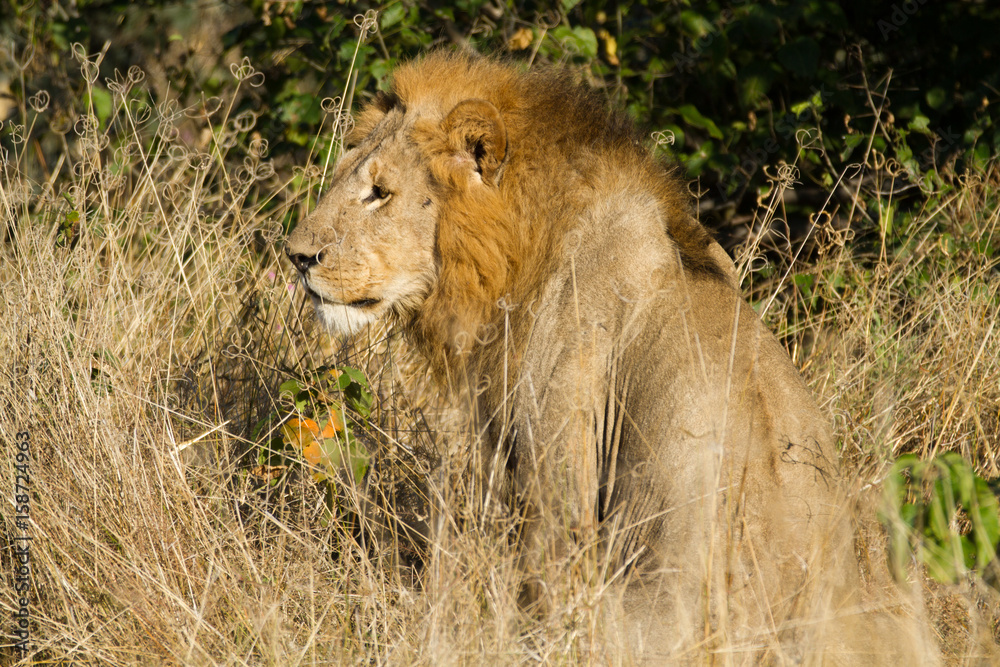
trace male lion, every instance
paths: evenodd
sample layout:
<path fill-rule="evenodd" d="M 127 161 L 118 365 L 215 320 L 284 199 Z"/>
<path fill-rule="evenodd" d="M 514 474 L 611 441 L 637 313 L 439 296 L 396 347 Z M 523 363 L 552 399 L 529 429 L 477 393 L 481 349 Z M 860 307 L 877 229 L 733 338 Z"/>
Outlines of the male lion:
<path fill-rule="evenodd" d="M 523 512 L 524 600 L 542 614 L 567 559 L 582 548 L 599 550 L 607 576 L 620 578 L 626 637 L 643 660 L 698 660 L 720 647 L 771 662 L 892 662 L 893 650 L 873 651 L 853 597 L 857 579 L 849 532 L 839 510 L 837 457 L 828 424 L 784 350 L 739 295 L 733 265 L 692 214 L 682 185 L 638 142 L 629 122 L 560 71 L 528 71 L 487 58 L 437 52 L 397 69 L 391 88 L 363 110 L 326 195 L 288 239 L 287 250 L 323 322 L 334 332 L 353 332 L 387 314 L 399 321 L 442 378 L 473 393 L 489 460 L 509 503 Z"/>

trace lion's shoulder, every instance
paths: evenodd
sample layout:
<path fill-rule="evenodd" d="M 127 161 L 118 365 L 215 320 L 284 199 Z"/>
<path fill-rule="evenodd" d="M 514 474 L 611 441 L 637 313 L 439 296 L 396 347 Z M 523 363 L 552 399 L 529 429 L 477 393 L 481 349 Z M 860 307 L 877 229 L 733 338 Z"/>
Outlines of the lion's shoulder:
<path fill-rule="evenodd" d="M 616 180 L 612 175 L 624 175 L 632 184 L 657 198 L 662 226 L 675 245 L 683 265 L 690 273 L 735 284 L 733 265 L 707 228 L 692 216 L 692 199 L 675 168 L 656 159 L 632 120 L 623 111 L 612 109 L 603 93 L 585 85 L 570 70 L 553 67 L 527 68 L 520 63 L 463 52 L 435 51 L 396 70 L 390 94 L 381 100 L 421 109 L 422 114 L 442 118 L 463 100 L 484 99 L 497 108 L 505 126 L 509 154 L 501 185 L 508 203 L 518 209 L 518 215 L 535 215 L 549 225 L 559 217 L 550 210 L 587 199 L 580 187 L 600 194 L 609 192 Z M 563 232 L 556 223 L 554 233 Z M 558 201 L 561 192 L 567 202 Z"/>

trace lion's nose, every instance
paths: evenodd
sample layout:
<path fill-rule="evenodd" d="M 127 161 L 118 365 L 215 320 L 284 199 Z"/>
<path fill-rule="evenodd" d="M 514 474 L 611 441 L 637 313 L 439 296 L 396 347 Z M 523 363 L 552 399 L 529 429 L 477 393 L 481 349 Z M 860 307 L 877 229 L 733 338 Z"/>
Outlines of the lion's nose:
<path fill-rule="evenodd" d="M 311 266 L 319 263 L 320 259 L 319 254 L 311 256 L 305 254 L 293 253 L 287 251 L 287 248 L 286 251 L 290 260 L 293 264 L 301 273 L 305 274 Z"/>

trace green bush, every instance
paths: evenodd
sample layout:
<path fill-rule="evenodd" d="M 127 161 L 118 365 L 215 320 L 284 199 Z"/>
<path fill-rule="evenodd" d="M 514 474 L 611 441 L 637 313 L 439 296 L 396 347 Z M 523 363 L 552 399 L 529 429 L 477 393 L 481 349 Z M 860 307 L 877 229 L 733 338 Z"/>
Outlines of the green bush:
<path fill-rule="evenodd" d="M 82 1 L 70 6 L 2 2 L 9 50 L 22 55 L 33 47 L 35 70 L 48 71 L 65 64 L 76 41 L 92 54 L 112 43 L 101 65 L 101 80 L 133 64 L 158 62 L 181 102 L 219 93 L 226 82 L 226 57 L 245 56 L 262 75 L 261 85 L 239 97 L 236 111 L 251 110 L 260 118 L 257 129 L 276 155 L 292 153 L 298 161 L 329 149 L 312 145 L 325 117 L 324 98 L 338 111 L 384 87 L 396 63 L 437 45 L 466 42 L 479 51 L 505 53 L 532 62 L 558 62 L 579 69 L 583 77 L 606 90 L 611 104 L 623 106 L 645 127 L 673 135 L 675 156 L 715 199 L 754 204 L 749 194 L 767 180 L 762 167 L 780 162 L 797 163 L 804 181 L 829 186 L 829 163 L 839 165 L 866 159 L 871 149 L 898 158 L 908 179 L 933 187 L 940 184 L 941 164 L 980 166 L 998 152 L 997 105 L 1000 71 L 992 64 L 993 38 L 1000 30 L 1000 7 L 987 3 L 926 4 L 926 0 L 908 0 L 887 6 L 878 3 L 783 0 L 761 3 L 694 0 L 666 3 L 655 0 L 544 3 L 467 0 L 447 4 L 418 0 L 383 4 L 347 1 L 342 3 L 249 1 L 226 6 L 210 18 L 195 0 L 135 4 L 118 0 Z M 206 21 L 213 20 L 221 33 L 206 57 Z M 354 42 L 362 30 L 369 38 L 357 48 Z"/>

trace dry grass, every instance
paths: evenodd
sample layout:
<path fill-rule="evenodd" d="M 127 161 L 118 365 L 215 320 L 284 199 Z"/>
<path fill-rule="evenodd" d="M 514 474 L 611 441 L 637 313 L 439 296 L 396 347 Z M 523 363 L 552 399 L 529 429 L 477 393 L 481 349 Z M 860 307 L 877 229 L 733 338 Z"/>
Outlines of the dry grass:
<path fill-rule="evenodd" d="M 296 170 L 287 181 L 275 174 L 247 116 L 231 119 L 224 104 L 211 118 L 164 104 L 143 106 L 139 80 L 116 92 L 113 118 L 97 124 L 85 104 L 78 105 L 55 164 L 42 164 L 32 140 L 47 111 L 25 110 L 24 127 L 3 127 L 0 193 L 2 299 L 0 314 L 0 437 L 8 444 L 23 430 L 30 439 L 31 654 L 21 665 L 71 659 L 76 664 L 417 664 L 614 662 L 616 657 L 600 644 L 602 591 L 598 585 L 566 585 L 562 606 L 544 621 L 523 616 L 516 603 L 517 577 L 510 518 L 481 510 L 467 473 L 474 448 L 461 416 L 436 394 L 398 336 L 374 331 L 339 346 L 314 332 L 288 265 L 279 256 L 282 222 L 308 211 L 323 170 Z M 881 533 L 871 518 L 878 482 L 899 453 L 959 451 L 990 478 L 999 475 L 1000 427 L 1000 273 L 983 247 L 998 249 L 998 168 L 968 178 L 915 214 L 905 232 L 887 230 L 884 211 L 860 208 L 859 195 L 817 214 L 807 249 L 755 235 L 740 255 L 746 286 L 836 421 L 860 527 L 858 545 L 874 580 L 882 570 Z M 292 475 L 273 488 L 251 475 L 250 427 L 274 405 L 277 382 L 334 360 L 367 369 L 378 397 L 373 433 L 384 467 L 422 451 L 447 462 L 429 474 L 428 489 L 437 507 L 425 568 L 416 587 L 389 540 L 367 549 L 338 521 L 326 523 L 322 492 L 310 479 Z M 988 588 L 974 582 L 952 587 L 931 586 L 925 596 L 946 657 L 957 664 L 976 663 L 995 640 L 995 603 Z M 3 457 L 2 616 L 10 619 L 18 608 L 13 573 L 15 459 Z M 779 198 L 762 199 L 759 230 L 783 216 Z M 180 140 L 177 127 L 214 128 L 197 147 Z M 772 265 L 769 279 L 745 269 L 764 255 Z M 719 646 L 718 662 L 740 664 L 741 655 Z M 21 657 L 6 639 L 0 653 L 6 663 Z M 871 168 L 877 190 L 888 183 L 885 169 Z M 852 240 L 847 224 L 872 233 Z M 875 208 L 897 206 L 887 194 Z"/>

